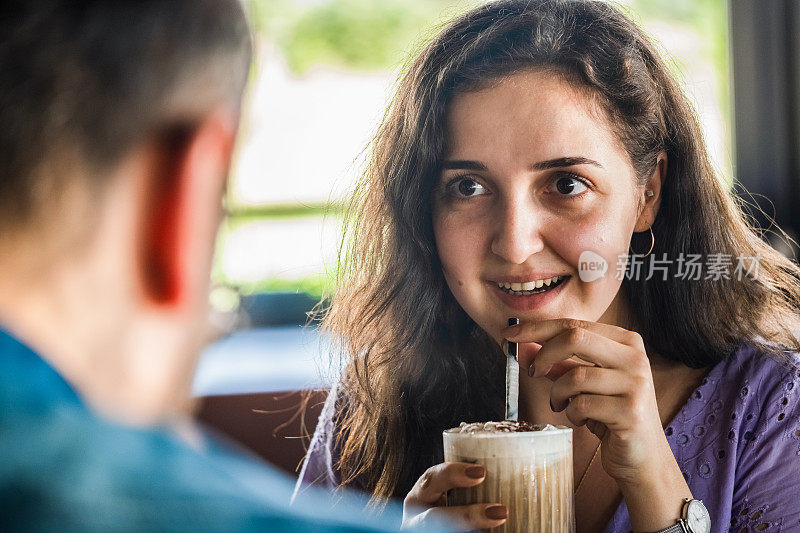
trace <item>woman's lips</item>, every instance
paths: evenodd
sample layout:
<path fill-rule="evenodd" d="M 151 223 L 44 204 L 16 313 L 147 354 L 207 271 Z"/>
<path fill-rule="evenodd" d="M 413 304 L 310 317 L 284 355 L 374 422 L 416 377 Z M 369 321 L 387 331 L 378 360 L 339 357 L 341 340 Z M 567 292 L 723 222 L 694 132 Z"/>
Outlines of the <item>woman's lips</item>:
<path fill-rule="evenodd" d="M 496 282 L 487 282 L 491 289 L 505 305 L 512 309 L 519 311 L 531 311 L 542 307 L 546 305 L 560 294 L 565 286 L 571 281 L 571 275 L 562 281 L 554 288 L 544 292 L 536 294 L 524 295 L 514 295 L 497 286 Z"/>

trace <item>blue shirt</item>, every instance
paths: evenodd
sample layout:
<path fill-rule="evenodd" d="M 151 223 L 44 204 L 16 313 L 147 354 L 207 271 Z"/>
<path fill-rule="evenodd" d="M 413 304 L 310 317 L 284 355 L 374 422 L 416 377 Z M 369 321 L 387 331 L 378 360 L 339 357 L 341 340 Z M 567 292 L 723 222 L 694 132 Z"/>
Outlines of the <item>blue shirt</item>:
<path fill-rule="evenodd" d="M 400 524 L 400 510 L 392 505 L 379 517 L 363 514 L 363 501 L 349 495 L 334 499 L 324 493 L 306 493 L 301 501 L 288 505 L 293 483 L 285 476 L 211 439 L 202 453 L 192 449 L 167 428 L 143 430 L 117 424 L 95 415 L 61 376 L 37 354 L 0 329 L 0 531 L 255 531 L 290 532 L 333 531 L 396 531 Z"/>

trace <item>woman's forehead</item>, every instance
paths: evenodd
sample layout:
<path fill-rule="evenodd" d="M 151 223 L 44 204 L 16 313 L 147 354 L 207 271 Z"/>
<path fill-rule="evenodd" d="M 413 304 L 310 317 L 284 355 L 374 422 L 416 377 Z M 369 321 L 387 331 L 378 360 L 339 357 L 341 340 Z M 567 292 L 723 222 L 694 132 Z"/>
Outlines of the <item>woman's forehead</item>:
<path fill-rule="evenodd" d="M 452 101 L 448 111 L 447 131 L 449 152 L 446 157 L 478 157 L 484 153 L 485 157 L 512 156 L 542 151 L 537 157 L 563 156 L 565 151 L 586 156 L 587 153 L 610 156 L 610 152 L 619 152 L 621 149 L 605 113 L 596 98 L 592 98 L 585 90 L 574 87 L 558 76 L 536 71 L 524 71 L 503 78 L 491 85 L 478 90 L 459 94 Z"/>

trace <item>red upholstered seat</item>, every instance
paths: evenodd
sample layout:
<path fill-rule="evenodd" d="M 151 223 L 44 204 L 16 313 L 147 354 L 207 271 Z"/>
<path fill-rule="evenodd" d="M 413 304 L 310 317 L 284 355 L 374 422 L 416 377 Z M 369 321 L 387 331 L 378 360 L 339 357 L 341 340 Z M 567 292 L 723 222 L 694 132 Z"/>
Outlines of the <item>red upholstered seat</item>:
<path fill-rule="evenodd" d="M 328 390 L 318 390 L 313 392 L 301 391 L 209 396 L 200 399 L 200 407 L 197 419 L 291 475 L 296 476 L 327 394 Z"/>

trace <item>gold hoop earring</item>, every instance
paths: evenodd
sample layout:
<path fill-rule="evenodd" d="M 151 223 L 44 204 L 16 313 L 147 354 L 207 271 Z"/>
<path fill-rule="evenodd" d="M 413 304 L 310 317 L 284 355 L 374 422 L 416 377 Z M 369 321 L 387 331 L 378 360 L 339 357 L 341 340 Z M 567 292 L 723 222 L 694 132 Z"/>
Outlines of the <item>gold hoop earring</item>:
<path fill-rule="evenodd" d="M 649 229 L 650 230 L 651 238 L 651 244 L 649 249 L 647 253 L 643 255 L 636 254 L 632 254 L 632 257 L 639 258 L 644 258 L 650 255 L 654 247 L 655 240 L 654 235 L 654 233 L 651 225 Z"/>

